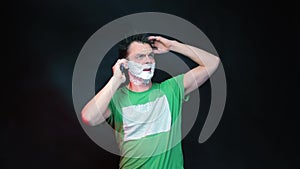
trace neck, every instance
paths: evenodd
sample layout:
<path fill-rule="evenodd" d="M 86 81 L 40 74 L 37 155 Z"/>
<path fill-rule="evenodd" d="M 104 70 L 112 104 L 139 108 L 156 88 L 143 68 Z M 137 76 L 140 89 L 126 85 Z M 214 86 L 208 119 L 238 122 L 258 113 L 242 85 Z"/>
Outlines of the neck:
<path fill-rule="evenodd" d="M 143 79 L 139 78 L 135 76 L 130 73 L 129 72 L 129 77 L 130 81 L 127 87 L 130 90 L 136 92 L 141 92 L 149 90 L 151 88 L 152 84 L 151 79 L 149 83 L 145 84 Z"/>

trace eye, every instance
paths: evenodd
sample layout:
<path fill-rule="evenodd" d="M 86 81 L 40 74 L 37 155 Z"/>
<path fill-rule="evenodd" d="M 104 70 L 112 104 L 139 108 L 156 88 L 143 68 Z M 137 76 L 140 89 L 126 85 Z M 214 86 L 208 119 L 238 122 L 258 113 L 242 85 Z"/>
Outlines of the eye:
<path fill-rule="evenodd" d="M 148 56 L 151 58 L 154 58 L 155 54 L 154 56 L 154 53 L 150 53 Z"/>
<path fill-rule="evenodd" d="M 137 55 L 136 58 L 140 60 L 144 59 L 146 56 L 147 55 Z"/>

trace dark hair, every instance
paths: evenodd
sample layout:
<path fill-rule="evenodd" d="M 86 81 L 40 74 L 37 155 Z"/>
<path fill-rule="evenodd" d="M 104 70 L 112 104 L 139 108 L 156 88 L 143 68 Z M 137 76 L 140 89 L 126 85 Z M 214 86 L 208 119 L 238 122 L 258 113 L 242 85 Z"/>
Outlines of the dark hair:
<path fill-rule="evenodd" d="M 150 44 L 148 45 L 152 46 L 150 41 L 148 39 L 148 34 L 137 34 L 126 38 L 119 43 L 119 51 L 118 49 L 119 59 L 121 59 L 125 58 L 129 55 L 128 54 L 127 52 L 129 47 L 132 42 L 137 42 Z"/>

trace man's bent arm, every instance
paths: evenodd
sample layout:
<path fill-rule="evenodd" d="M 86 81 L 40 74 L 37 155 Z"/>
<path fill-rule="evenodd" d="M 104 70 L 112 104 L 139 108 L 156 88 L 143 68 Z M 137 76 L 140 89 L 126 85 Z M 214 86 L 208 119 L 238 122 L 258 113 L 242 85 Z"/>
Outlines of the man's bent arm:
<path fill-rule="evenodd" d="M 199 65 L 193 69 L 184 74 L 184 82 L 185 94 L 187 94 L 198 88 L 201 85 L 214 73 L 218 66 L 220 62 L 220 59 L 216 56 L 210 53 L 198 48 L 188 45 L 180 43 L 176 41 L 172 41 L 170 48 L 172 51 L 185 55 Z"/>
<path fill-rule="evenodd" d="M 121 72 L 119 68 L 123 61 L 124 64 L 126 62 L 123 60 L 119 60 L 115 65 L 113 68 L 114 72 L 114 74 L 109 81 L 104 87 L 104 88 L 99 91 L 84 107 L 81 112 L 82 119 L 85 124 L 93 126 L 97 125 L 105 121 L 105 119 L 109 117 L 111 113 L 110 108 L 109 110 L 108 106 L 113 96 L 121 84 L 126 81 L 125 75 Z"/>

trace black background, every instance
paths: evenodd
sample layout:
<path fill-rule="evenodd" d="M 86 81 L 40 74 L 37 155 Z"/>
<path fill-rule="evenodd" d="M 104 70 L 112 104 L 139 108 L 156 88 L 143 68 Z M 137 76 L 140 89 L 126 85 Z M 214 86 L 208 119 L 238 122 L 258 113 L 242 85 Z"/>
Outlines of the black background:
<path fill-rule="evenodd" d="M 75 114 L 72 101 L 72 75 L 75 62 L 82 47 L 92 34 L 106 24 L 122 16 L 139 12 L 162 12 L 172 14 L 185 19 L 194 24 L 206 34 L 216 48 L 220 57 L 226 73 L 228 94 L 225 110 L 221 121 L 217 129 L 210 139 L 201 145 L 197 141 L 198 137 L 205 118 L 205 113 L 209 105 L 205 104 L 201 107 L 197 121 L 190 133 L 183 141 L 183 149 L 186 169 L 202 168 L 207 169 L 287 169 L 296 168 L 297 150 L 296 145 L 298 132 L 296 127 L 298 110 L 296 106 L 298 99 L 290 96 L 295 95 L 297 86 L 294 81 L 300 76 L 296 72 L 299 50 L 299 17 L 297 17 L 299 6 L 294 2 L 250 1 L 165 1 L 136 0 L 131 2 L 114 0 L 106 1 L 95 0 L 87 1 L 56 0 L 50 1 L 41 1 L 20 2 L 14 1 L 8 6 L 3 6 L 7 14 L 3 33 L 3 37 L 8 37 L 4 43 L 8 45 L 4 50 L 1 63 L 3 77 L 2 86 L 3 92 L 1 127 L 1 168 L 118 168 L 119 157 L 111 154 L 95 144 L 82 129 Z M 207 82 L 199 91 L 205 93 L 210 90 Z"/>

